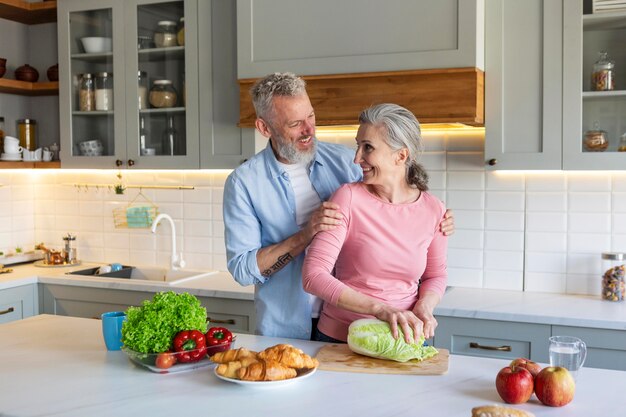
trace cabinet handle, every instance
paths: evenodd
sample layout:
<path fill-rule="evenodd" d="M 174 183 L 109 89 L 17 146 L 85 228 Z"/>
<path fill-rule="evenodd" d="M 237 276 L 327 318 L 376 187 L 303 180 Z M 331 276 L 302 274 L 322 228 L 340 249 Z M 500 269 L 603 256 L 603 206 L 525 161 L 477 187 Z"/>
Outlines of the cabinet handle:
<path fill-rule="evenodd" d="M 118 167 L 121 167 L 123 165 L 123 161 L 122 161 L 118 159 L 118 160 L 115 161 L 115 165 Z"/>
<path fill-rule="evenodd" d="M 134 160 L 130 159 L 129 159 L 127 163 L 129 167 L 130 166 L 134 166 L 135 162 Z"/>
<path fill-rule="evenodd" d="M 497 163 L 497 159 L 493 158 L 488 161 L 488 165 L 493 166 L 495 166 Z"/>
<path fill-rule="evenodd" d="M 207 321 L 214 323 L 221 324 L 226 324 L 235 325 L 236 323 L 237 322 L 233 319 L 217 320 L 219 319 L 212 319 L 209 317 L 207 317 Z"/>
<path fill-rule="evenodd" d="M 2 315 L 14 312 L 14 308 L 12 307 L 9 308 L 5 310 L 1 311 L 0 310 L 0 315 Z"/>
<path fill-rule="evenodd" d="M 481 345 L 475 342 L 470 342 L 469 346 L 471 348 L 487 350 L 502 351 L 509 352 L 512 350 L 511 346 L 506 345 L 500 346 L 491 346 Z"/>

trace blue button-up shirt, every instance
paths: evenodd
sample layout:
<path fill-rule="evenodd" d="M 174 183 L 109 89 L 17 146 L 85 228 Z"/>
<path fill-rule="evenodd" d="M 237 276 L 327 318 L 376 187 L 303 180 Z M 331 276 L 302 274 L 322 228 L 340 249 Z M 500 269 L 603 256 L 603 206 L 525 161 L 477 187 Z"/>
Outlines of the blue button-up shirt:
<path fill-rule="evenodd" d="M 282 241 L 299 231 L 296 221 L 296 207 L 294 194 L 288 175 L 278 162 L 268 141 L 267 147 L 231 173 L 225 182 L 223 209 L 228 270 L 241 285 L 255 285 L 256 333 L 262 335 L 306 339 L 310 339 L 311 327 L 311 296 L 303 291 L 301 275 L 304 254 L 300 254 L 280 270 L 269 277 L 261 276 L 256 257 L 259 249 Z M 326 201 L 341 184 L 361 180 L 362 172 L 359 165 L 353 163 L 354 151 L 344 146 L 318 141 L 316 156 L 309 168 L 309 177 L 314 188 L 322 201 Z"/>

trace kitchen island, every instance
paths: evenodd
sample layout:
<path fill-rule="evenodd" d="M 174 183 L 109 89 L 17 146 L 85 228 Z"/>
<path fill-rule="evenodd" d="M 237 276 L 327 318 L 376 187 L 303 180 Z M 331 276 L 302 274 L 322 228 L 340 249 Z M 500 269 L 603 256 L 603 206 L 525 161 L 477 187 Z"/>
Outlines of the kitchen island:
<path fill-rule="evenodd" d="M 109 352 L 104 348 L 99 320 L 45 315 L 41 315 L 0 325 L 0 354 L 2 358 L 0 385 L 0 416 L 13 417 L 40 416 L 169 416 L 189 415 L 218 416 L 414 416 L 424 414 L 431 416 L 470 416 L 472 407 L 485 404 L 502 403 L 495 389 L 494 380 L 497 373 L 509 361 L 451 355 L 448 374 L 438 376 L 414 376 L 332 372 L 319 370 L 308 378 L 275 388 L 242 386 L 220 380 L 212 372 L 212 367 L 179 373 L 157 374 L 135 365 L 121 351 Z M 579 372 L 576 396 L 571 404 L 561 408 L 544 407 L 533 397 L 529 403 L 514 406 L 531 411 L 537 416 L 621 416 L 625 413 L 619 400 L 626 390 L 626 372 L 584 368 Z M 239 334 L 236 346 L 259 350 L 278 343 L 291 343 L 314 356 L 323 343 Z"/>

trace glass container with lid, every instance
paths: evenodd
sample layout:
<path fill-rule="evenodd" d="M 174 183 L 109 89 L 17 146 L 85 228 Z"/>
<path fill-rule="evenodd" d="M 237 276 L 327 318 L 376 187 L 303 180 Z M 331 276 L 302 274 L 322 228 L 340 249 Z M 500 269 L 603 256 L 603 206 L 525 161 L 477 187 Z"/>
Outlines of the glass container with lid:
<path fill-rule="evenodd" d="M 113 74 L 110 72 L 101 72 L 96 74 L 95 87 L 95 109 L 101 111 L 108 111 L 113 110 Z"/>
<path fill-rule="evenodd" d="M 606 252 L 602 254 L 603 272 L 602 281 L 602 299 L 609 301 L 624 301 L 625 293 L 625 271 L 624 260 L 626 257 L 624 253 L 614 252 Z"/>
<path fill-rule="evenodd" d="M 615 86 L 614 69 L 615 63 L 609 59 L 607 51 L 600 51 L 598 60 L 593 65 L 591 81 L 591 90 L 596 91 L 605 91 L 614 90 Z"/>
<path fill-rule="evenodd" d="M 181 17 L 179 20 L 177 35 L 177 44 L 180 46 L 184 46 L 185 42 L 185 32 L 184 17 Z"/>
<path fill-rule="evenodd" d="M 164 108 L 175 107 L 177 100 L 177 93 L 175 89 L 172 84 L 172 80 L 155 80 L 149 94 L 149 101 L 152 106 L 156 108 Z"/>
<path fill-rule="evenodd" d="M 160 48 L 164 47 L 168 47 L 177 46 L 177 40 L 176 21 L 168 21 L 164 20 L 158 22 L 157 27 L 154 34 L 154 40 L 156 47 Z"/>
<path fill-rule="evenodd" d="M 138 71 L 138 107 L 141 111 L 148 108 L 148 88 L 147 73 L 144 71 Z"/>
<path fill-rule="evenodd" d="M 25 149 L 32 151 L 37 150 L 37 122 L 32 119 L 21 119 L 17 121 L 17 127 L 18 137 L 20 141 L 20 146 Z"/>
<path fill-rule="evenodd" d="M 598 122 L 594 122 L 593 129 L 586 131 L 584 136 L 583 143 L 586 151 L 593 152 L 604 151 L 608 148 L 609 142 L 608 137 L 606 131 L 600 129 Z"/>
<path fill-rule="evenodd" d="M 78 107 L 80 111 L 91 111 L 95 110 L 95 88 L 94 77 L 89 73 L 85 73 L 80 76 L 79 89 L 79 94 Z"/>

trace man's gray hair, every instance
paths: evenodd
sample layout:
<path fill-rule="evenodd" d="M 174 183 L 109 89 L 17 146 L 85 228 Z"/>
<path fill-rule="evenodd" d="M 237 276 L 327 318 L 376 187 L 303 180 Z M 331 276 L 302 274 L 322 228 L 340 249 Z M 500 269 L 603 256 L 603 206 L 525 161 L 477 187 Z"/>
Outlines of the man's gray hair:
<path fill-rule="evenodd" d="M 423 144 L 420 123 L 411 111 L 399 105 L 388 103 L 383 103 L 366 109 L 359 115 L 359 123 L 364 124 L 370 124 L 376 126 L 383 126 L 385 130 L 387 143 L 394 152 L 404 148 L 408 149 L 409 156 L 406 162 L 406 179 L 408 183 L 423 191 L 428 190 L 428 176 L 426 172 L 418 162 L 423 151 Z"/>
<path fill-rule="evenodd" d="M 306 93 L 306 84 L 303 79 L 290 72 L 286 72 L 282 73 L 276 72 L 265 77 L 255 82 L 251 88 L 250 93 L 257 117 L 265 119 L 270 119 L 273 111 L 272 102 L 274 96 L 284 96 L 293 97 Z"/>

